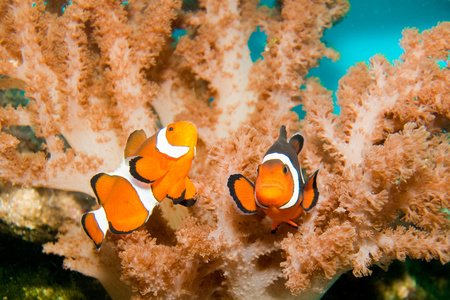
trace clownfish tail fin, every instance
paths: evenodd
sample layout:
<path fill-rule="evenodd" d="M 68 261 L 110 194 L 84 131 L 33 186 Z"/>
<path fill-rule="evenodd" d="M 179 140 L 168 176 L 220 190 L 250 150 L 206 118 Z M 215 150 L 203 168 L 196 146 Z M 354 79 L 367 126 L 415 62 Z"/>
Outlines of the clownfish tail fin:
<path fill-rule="evenodd" d="M 244 176 L 240 174 L 234 174 L 229 177 L 227 185 L 229 189 L 230 194 L 234 201 L 239 211 L 243 214 L 253 214 L 257 213 L 258 209 L 255 198 L 254 193 L 254 184 Z"/>
<path fill-rule="evenodd" d="M 316 205 L 319 197 L 319 192 L 317 186 L 317 175 L 320 169 L 320 167 L 308 180 L 305 184 L 303 190 L 303 199 L 301 205 L 304 210 L 308 212 L 309 211 Z"/>
<path fill-rule="evenodd" d="M 104 209 L 102 207 L 98 209 L 84 214 L 83 214 L 80 221 L 84 230 L 91 240 L 95 243 L 97 250 L 99 250 L 102 244 L 108 229 L 108 223 Z"/>

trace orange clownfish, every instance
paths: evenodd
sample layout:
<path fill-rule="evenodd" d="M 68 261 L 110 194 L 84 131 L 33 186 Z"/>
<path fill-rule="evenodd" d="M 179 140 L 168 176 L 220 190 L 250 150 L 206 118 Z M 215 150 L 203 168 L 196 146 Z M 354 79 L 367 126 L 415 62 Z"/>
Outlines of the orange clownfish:
<path fill-rule="evenodd" d="M 94 242 L 99 250 L 108 229 L 115 234 L 122 234 L 129 233 L 137 229 L 147 221 L 155 205 L 166 197 L 172 199 L 174 203 L 190 207 L 196 202 L 194 198 L 196 190 L 191 180 L 187 177 L 196 151 L 197 137 L 197 131 L 195 125 L 189 122 L 184 121 L 171 124 L 147 139 L 144 130 L 137 130 L 129 136 L 124 153 L 124 160 L 116 171 L 109 173 L 100 173 L 91 178 L 91 185 L 101 208 L 84 214 L 81 218 L 81 223 L 86 233 Z"/>
<path fill-rule="evenodd" d="M 280 135 L 276 142 L 269 148 L 257 170 L 258 174 L 255 184 L 241 174 L 235 174 L 230 176 L 227 184 L 231 195 L 239 211 L 244 214 L 255 214 L 260 207 L 273 221 L 271 232 L 275 233 L 281 223 L 284 222 L 296 228 L 299 226 L 292 221 L 301 214 L 303 210 L 309 211 L 316 205 L 319 195 L 316 180 L 319 169 L 312 175 L 306 183 L 301 172 L 299 161 L 297 156 L 303 147 L 304 139 L 300 133 L 295 134 L 288 142 L 286 129 L 284 125 L 280 128 Z"/>

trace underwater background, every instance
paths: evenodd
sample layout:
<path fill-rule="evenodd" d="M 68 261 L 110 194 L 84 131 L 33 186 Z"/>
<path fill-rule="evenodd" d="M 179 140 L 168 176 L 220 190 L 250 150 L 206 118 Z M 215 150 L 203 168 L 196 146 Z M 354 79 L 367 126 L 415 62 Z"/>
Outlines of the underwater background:
<path fill-rule="evenodd" d="M 450 0 L 401 0 L 397 1 L 379 0 L 377 1 L 350 1 L 351 7 L 347 15 L 338 23 L 331 28 L 325 31 L 323 39 L 327 45 L 336 49 L 341 55 L 339 61 L 333 62 L 326 58 L 322 59 L 319 67 L 311 69 L 308 75 L 318 77 L 326 88 L 335 92 L 338 87 L 338 81 L 347 72 L 348 68 L 361 61 L 368 62 L 369 58 L 376 54 L 382 54 L 390 61 L 398 60 L 403 51 L 399 45 L 402 29 L 414 27 L 421 31 L 430 29 L 440 21 L 450 21 Z M 450 299 L 450 268 L 448 264 L 443 266 L 437 261 L 428 262 L 408 259 L 404 263 L 397 261 L 390 265 L 388 273 L 375 267 L 372 276 L 355 279 L 351 273 L 344 274 L 330 289 L 322 299 L 338 299 L 363 297 L 369 299 Z M 339 108 L 336 104 L 334 112 L 339 113 Z M 447 63 L 442 62 L 442 68 Z"/>
<path fill-rule="evenodd" d="M 351 7 L 346 17 L 325 32 L 323 39 L 327 46 L 335 48 L 341 55 L 340 59 L 334 62 L 325 58 L 320 63 L 319 67 L 311 69 L 308 75 L 320 78 L 323 85 L 333 91 L 337 90 L 339 80 L 355 62 L 366 61 L 377 53 L 383 54 L 391 61 L 398 59 L 402 52 L 399 42 L 403 28 L 415 27 L 422 31 L 435 26 L 438 21 L 450 21 L 450 0 L 404 0 L 396 1 L 380 0 L 360 1 L 350 1 Z M 3 230 L 0 236 L 0 299 L 109 299 L 109 297 L 97 281 L 74 272 L 61 269 L 63 257 L 41 254 L 41 243 L 25 241 L 21 238 L 12 236 L 4 226 L 0 226 Z M 364 296 L 365 299 L 450 299 L 450 269 L 448 265 L 443 266 L 437 261 L 427 262 L 408 260 L 404 263 L 395 261 L 386 272 L 374 266 L 372 276 L 356 278 L 350 272 L 343 275 L 330 289 L 322 299 L 358 298 Z M 262 31 L 256 30 L 262 34 L 254 36 L 249 45 L 255 60 L 263 58 L 257 54 L 265 50 L 266 38 Z M 276 6 L 276 1 L 261 1 L 261 5 Z M 299 105 L 294 109 L 302 119 L 304 113 Z M 336 104 L 335 112 L 339 114 L 339 108 Z"/>

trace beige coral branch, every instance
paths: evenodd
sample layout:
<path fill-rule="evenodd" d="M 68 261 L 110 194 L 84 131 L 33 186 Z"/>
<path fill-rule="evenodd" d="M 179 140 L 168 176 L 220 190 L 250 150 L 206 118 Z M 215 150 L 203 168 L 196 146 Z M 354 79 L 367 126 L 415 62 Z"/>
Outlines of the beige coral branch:
<path fill-rule="evenodd" d="M 439 259 L 443 264 L 450 260 L 449 210 L 450 160 L 450 73 L 448 67 L 441 67 L 435 62 L 448 59 L 450 23 L 446 22 L 421 33 L 414 29 L 405 30 L 401 44 L 406 52 L 393 64 L 382 56 L 374 56 L 368 64 L 358 63 L 341 79 L 337 94 L 341 115 L 334 115 L 331 94 L 314 79 L 305 79 L 306 73 L 323 57 L 338 59 L 338 54 L 320 41 L 324 30 L 345 14 L 349 7 L 347 1 L 283 1 L 280 9 L 259 8 L 259 1 L 199 1 L 197 7 L 182 6 L 182 1 L 99 1 L 87 0 L 71 1 L 63 11 L 55 11 L 41 1 L 14 1 L 0 0 L 0 89 L 23 89 L 29 102 L 23 107 L 0 107 L 0 178 L 11 184 L 92 193 L 89 182 L 94 173 L 112 171 L 121 163 L 125 140 L 131 131 L 142 128 L 150 135 L 160 126 L 182 119 L 195 122 L 199 133 L 197 153 L 190 176 L 198 191 L 198 203 L 179 214 L 172 205 L 157 206 L 146 225 L 129 235 L 107 235 L 104 246 L 97 252 L 77 221 L 83 209 L 72 210 L 60 228 L 57 242 L 45 245 L 45 252 L 65 256 L 65 267 L 99 278 L 114 299 L 148 299 L 157 297 L 184 299 L 223 298 L 227 299 L 318 298 L 343 273 L 351 270 L 357 276 L 370 275 L 373 264 L 387 266 L 394 259 Z M 275 236 L 270 234 L 270 221 L 263 212 L 244 217 L 236 211 L 227 189 L 227 178 L 238 172 L 254 181 L 258 165 L 284 123 L 290 133 L 302 131 L 307 140 L 299 156 L 306 178 L 322 165 L 318 177 L 320 198 L 316 208 L 298 218 L 299 229 L 282 225 Z M 253 63 L 247 46 L 248 38 L 258 25 L 268 34 L 271 43 L 263 54 L 264 59 Z M 302 103 L 307 116 L 300 123 L 290 109 L 297 103 Z M 186 29 L 187 35 L 176 42 L 169 36 L 174 28 Z M 44 197 L 41 202 L 50 206 L 55 202 Z M 33 136 L 24 134 L 26 126 L 32 128 Z"/>

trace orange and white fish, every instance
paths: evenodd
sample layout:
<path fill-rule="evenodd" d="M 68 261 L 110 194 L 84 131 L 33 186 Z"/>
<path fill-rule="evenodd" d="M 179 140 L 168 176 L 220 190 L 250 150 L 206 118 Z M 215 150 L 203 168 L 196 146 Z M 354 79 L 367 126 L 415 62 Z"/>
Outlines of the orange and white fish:
<path fill-rule="evenodd" d="M 257 170 L 258 174 L 255 184 L 241 174 L 235 174 L 230 176 L 227 184 L 231 195 L 239 211 L 244 214 L 255 214 L 260 207 L 273 221 L 271 230 L 274 234 L 283 221 L 296 228 L 299 226 L 292 221 L 299 216 L 303 210 L 308 211 L 312 209 L 317 203 L 319 196 L 316 179 L 317 179 L 318 169 L 306 183 L 300 168 L 299 160 L 297 155 L 303 147 L 304 139 L 300 133 L 295 134 L 288 142 L 286 129 L 284 125 L 280 128 L 280 135 L 276 142 L 269 148 Z"/>
<path fill-rule="evenodd" d="M 155 205 L 167 197 L 173 200 L 174 204 L 180 204 L 186 206 L 192 206 L 195 202 L 196 188 L 187 175 L 188 175 L 196 150 L 197 138 L 196 126 L 188 121 L 172 123 L 147 139 L 145 132 L 141 130 L 133 132 L 128 139 L 124 153 L 124 160 L 116 171 L 109 173 L 100 173 L 91 178 L 91 185 L 101 208 L 84 214 L 81 218 L 81 223 L 86 233 L 94 242 L 99 250 L 108 229 L 115 234 L 122 234 L 129 233 L 137 229 L 147 221 Z"/>

